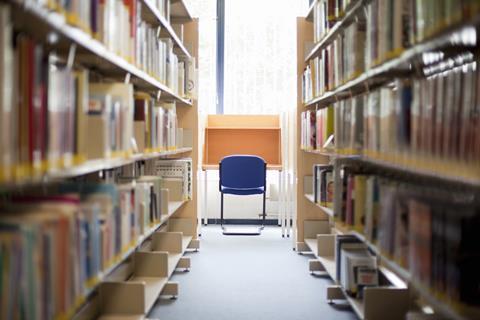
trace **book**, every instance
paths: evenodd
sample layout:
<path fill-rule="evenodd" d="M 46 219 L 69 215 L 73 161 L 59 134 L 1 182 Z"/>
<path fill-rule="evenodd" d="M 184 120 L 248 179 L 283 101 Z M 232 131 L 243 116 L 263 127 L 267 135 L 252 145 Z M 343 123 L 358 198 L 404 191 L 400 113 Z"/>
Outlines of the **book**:
<path fill-rule="evenodd" d="M 366 249 L 366 245 L 360 241 L 357 237 L 350 235 L 337 235 L 335 245 L 335 261 L 342 261 L 342 254 L 343 250 L 350 249 Z M 342 283 L 342 264 L 337 262 L 336 267 L 336 280 L 338 283 Z"/>
<path fill-rule="evenodd" d="M 89 147 L 89 158 L 102 158 L 123 153 L 131 152 L 131 143 L 133 135 L 133 124 L 134 104 L 133 87 L 131 84 L 117 83 L 90 83 L 89 88 L 90 96 L 88 118 L 89 136 L 91 137 Z M 97 137 L 93 140 L 94 135 Z"/>
<path fill-rule="evenodd" d="M 5 181 L 9 181 L 13 179 L 12 170 L 12 166 L 15 161 L 13 149 L 14 143 L 13 123 L 14 115 L 14 108 L 11 107 L 14 103 L 14 97 L 13 93 L 14 89 L 14 48 L 11 40 L 13 37 L 13 26 L 10 17 L 11 13 L 9 4 L 0 4 L 0 125 L 1 131 L 0 156 L 0 182 Z"/>
<path fill-rule="evenodd" d="M 371 269 L 375 271 L 377 267 L 376 258 L 369 253 L 367 249 L 363 248 L 347 248 L 345 247 L 341 249 L 341 258 L 340 262 L 341 276 L 341 280 L 340 282 L 342 286 L 349 295 L 356 297 L 359 292 L 359 290 L 363 285 L 359 283 L 358 278 L 359 269 L 363 269 L 367 268 Z M 378 276 L 376 283 L 378 286 Z M 369 284 L 375 285 L 375 282 L 371 283 Z"/>

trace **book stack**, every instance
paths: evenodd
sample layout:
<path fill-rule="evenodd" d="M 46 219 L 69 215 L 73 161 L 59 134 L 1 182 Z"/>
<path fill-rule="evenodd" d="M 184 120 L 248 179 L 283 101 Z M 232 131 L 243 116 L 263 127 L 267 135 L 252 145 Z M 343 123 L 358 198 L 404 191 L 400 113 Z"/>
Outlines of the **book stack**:
<path fill-rule="evenodd" d="M 339 2 L 335 0 L 321 0 L 314 3 L 313 13 L 314 35 L 314 43 L 318 43 L 328 32 L 333 25 L 336 19 L 336 6 Z"/>
<path fill-rule="evenodd" d="M 366 8 L 367 23 L 366 24 L 366 49 L 363 53 L 367 69 L 400 55 L 404 49 L 410 47 L 411 43 L 412 24 L 411 20 L 414 15 L 414 2 L 425 3 L 425 1 L 379 0 L 374 0 L 369 3 Z"/>
<path fill-rule="evenodd" d="M 476 231 L 480 224 L 480 206 L 467 196 L 445 191 L 434 187 L 416 186 L 410 183 L 377 175 L 350 172 L 345 168 L 342 181 L 344 194 L 339 219 L 365 235 L 368 240 L 376 244 L 381 252 L 409 271 L 415 281 L 428 288 L 436 295 L 448 297 L 447 302 L 453 305 L 479 306 L 478 287 L 480 280 L 476 273 L 480 265 L 480 250 L 472 244 L 480 240 Z"/>
<path fill-rule="evenodd" d="M 347 10 L 354 1 L 348 0 L 319 0 L 314 3 L 313 10 L 314 38 L 314 43 L 317 43 L 322 40 L 324 36 L 328 33 L 335 23 L 337 21 L 344 16 Z"/>
<path fill-rule="evenodd" d="M 0 10 L 0 23 L 3 27 L 0 33 L 0 118 L 0 128 L 2 138 L 0 164 L 0 182 L 19 181 L 82 163 L 86 160 L 128 156 L 134 151 L 142 152 L 175 150 L 180 145 L 183 130 L 179 131 L 175 103 L 158 102 L 145 93 L 134 94 L 133 84 L 123 83 L 91 83 L 88 70 L 76 68 L 70 65 L 54 52 L 47 51 L 46 47 L 24 33 L 14 34 L 11 22 L 9 5 L 1 5 Z M 131 140 L 135 137 L 136 145 Z"/>
<path fill-rule="evenodd" d="M 159 11 L 162 16 L 170 22 L 170 4 L 171 6 L 170 0 L 154 0 L 154 3 L 156 7 Z"/>
<path fill-rule="evenodd" d="M 88 124 L 87 138 L 89 142 L 88 147 L 87 155 L 89 159 L 116 157 L 125 155 L 125 153 L 131 152 L 132 147 L 131 143 L 133 135 L 133 114 L 134 110 L 133 93 L 133 85 L 122 83 L 89 83 Z"/>
<path fill-rule="evenodd" d="M 153 26 L 142 19 L 143 0 L 101 0 L 85 1 L 75 0 L 73 1 L 37 1 L 36 5 L 45 6 L 50 10 L 54 10 L 65 16 L 66 22 L 81 29 L 103 44 L 110 51 L 122 57 L 170 88 L 172 92 L 182 97 L 185 97 L 184 85 L 189 79 L 184 65 L 179 65 L 177 55 L 173 53 L 173 43 L 171 39 L 159 39 L 162 26 Z M 169 23 L 170 19 L 170 0 L 159 0 L 154 2 L 160 13 Z"/>
<path fill-rule="evenodd" d="M 192 199 L 192 181 L 192 158 L 185 158 L 183 159 L 166 160 L 158 159 L 146 167 L 146 172 L 162 178 L 164 187 L 169 188 L 170 192 L 170 199 L 176 201 L 186 201 Z"/>
<path fill-rule="evenodd" d="M 356 96 L 351 99 L 338 101 L 338 102 L 334 104 L 335 116 L 335 146 L 338 153 L 345 154 L 359 154 L 363 150 L 364 144 L 364 114 L 365 110 L 364 106 L 365 100 L 365 96 Z"/>
<path fill-rule="evenodd" d="M 86 184 L 61 184 L 54 195 L 45 196 L 14 197 L 1 209 L 0 224 L 0 244 L 1 250 L 0 269 L 2 273 L 2 292 L 7 293 L 2 303 L 2 318 L 14 318 L 21 313 L 31 318 L 54 318 L 60 316 L 70 317 L 77 306 L 88 292 L 97 282 L 101 272 L 106 270 L 137 242 L 139 238 L 153 223 L 151 212 L 157 210 L 152 202 L 151 187 L 148 183 L 126 184 L 121 185 L 88 183 Z"/>
<path fill-rule="evenodd" d="M 135 111 L 134 115 L 135 123 L 135 138 L 140 152 L 155 152 L 172 151 L 182 146 L 181 136 L 178 133 L 183 131 L 178 129 L 178 121 L 176 111 L 176 106 L 175 102 L 169 103 L 161 102 L 157 101 L 147 93 L 137 92 L 135 95 Z"/>
<path fill-rule="evenodd" d="M 473 167 L 480 159 L 480 145 L 475 137 L 480 133 L 477 88 L 479 75 L 476 62 L 468 63 L 453 68 L 447 67 L 453 65 L 446 62 L 441 64 L 440 72 L 431 74 L 428 78 L 398 81 L 395 86 L 382 88 L 368 94 L 365 114 L 364 131 L 365 153 L 370 156 L 400 162 L 405 158 L 430 160 L 434 162 L 455 163 Z"/>
<path fill-rule="evenodd" d="M 346 293 L 353 297 L 362 298 L 363 289 L 366 287 L 374 287 L 379 285 L 379 278 L 376 257 L 369 252 L 366 245 L 360 241 L 357 237 L 350 235 L 337 235 L 335 243 L 335 261 L 339 261 L 336 265 L 336 281 L 341 284 Z"/>
<path fill-rule="evenodd" d="M 314 201 L 322 206 L 326 207 L 331 208 L 333 204 L 333 194 L 334 190 L 333 179 L 333 166 L 327 165 L 321 165 L 317 164 L 313 166 L 313 181 Z"/>
<path fill-rule="evenodd" d="M 1 109 L 0 113 L 2 149 L 0 181 L 10 181 L 15 178 L 37 175 L 47 170 L 74 164 L 85 158 L 89 146 L 86 142 L 86 133 L 85 128 L 88 115 L 88 72 L 84 70 L 76 70 L 70 67 L 53 52 L 47 52 L 43 46 L 24 33 L 19 33 L 12 44 L 13 34 L 9 19 L 9 6 L 0 6 L 0 22 L 6 28 L 1 31 L 3 40 L 0 44 L 1 75 L 0 90 Z"/>
<path fill-rule="evenodd" d="M 428 0 L 424 1 L 416 0 L 413 4 L 412 26 L 413 30 L 411 37 L 412 42 L 421 42 L 439 32 L 449 26 L 454 25 L 462 21 L 462 19 L 468 19 L 475 15 L 478 12 L 479 6 L 476 1 L 469 1 L 439 0 L 441 1 Z"/>
<path fill-rule="evenodd" d="M 301 141 L 302 150 L 321 150 L 328 147 L 333 140 L 332 136 L 334 133 L 334 106 L 322 109 L 316 111 L 310 110 L 302 112 L 301 132 L 302 136 Z"/>
<path fill-rule="evenodd" d="M 322 50 L 318 54 L 315 58 L 311 59 L 303 74 L 303 102 L 307 103 L 314 99 L 323 95 L 328 91 L 333 90 L 345 82 L 352 79 L 365 71 L 365 63 L 364 54 L 365 48 L 366 26 L 365 19 L 357 19 L 359 20 L 351 24 L 328 45 Z"/>

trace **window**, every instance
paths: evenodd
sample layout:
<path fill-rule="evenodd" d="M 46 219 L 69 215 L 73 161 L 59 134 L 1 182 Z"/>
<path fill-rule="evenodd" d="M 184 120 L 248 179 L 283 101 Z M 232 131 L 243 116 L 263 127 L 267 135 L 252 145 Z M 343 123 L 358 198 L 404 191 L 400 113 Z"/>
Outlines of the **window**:
<path fill-rule="evenodd" d="M 225 10 L 224 103 L 224 114 L 276 114 L 294 107 L 296 103 L 296 64 L 291 62 L 296 60 L 296 17 L 305 14 L 308 6 L 308 0 L 225 0 Z M 188 0 L 193 15 L 200 17 L 200 49 L 199 74 L 200 78 L 199 95 L 199 107 L 209 113 L 216 113 L 216 81 L 215 77 L 216 69 L 216 0 Z"/>

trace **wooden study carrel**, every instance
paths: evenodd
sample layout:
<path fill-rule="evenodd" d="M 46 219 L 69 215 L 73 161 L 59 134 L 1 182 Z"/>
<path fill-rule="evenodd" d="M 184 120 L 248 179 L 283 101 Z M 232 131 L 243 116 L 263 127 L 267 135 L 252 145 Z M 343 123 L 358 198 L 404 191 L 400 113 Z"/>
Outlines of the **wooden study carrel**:
<path fill-rule="evenodd" d="M 217 167 L 220 161 L 223 157 L 236 154 L 249 155 L 256 155 L 262 157 L 271 169 L 281 168 L 281 135 L 280 120 L 278 115 L 208 115 L 207 124 L 205 130 L 205 138 L 203 160 L 204 169 L 209 168 Z"/>

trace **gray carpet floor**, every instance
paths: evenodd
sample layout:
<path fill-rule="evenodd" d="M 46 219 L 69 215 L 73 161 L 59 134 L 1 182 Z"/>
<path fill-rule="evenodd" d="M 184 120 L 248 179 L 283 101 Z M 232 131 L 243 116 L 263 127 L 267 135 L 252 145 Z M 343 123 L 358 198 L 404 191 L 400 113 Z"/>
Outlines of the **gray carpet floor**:
<path fill-rule="evenodd" d="M 330 279 L 311 275 L 308 271 L 308 256 L 301 256 L 291 249 L 291 239 L 281 237 L 280 228 L 268 227 L 263 231 L 261 236 L 223 236 L 218 226 L 210 226 L 202 228 L 201 247 L 200 252 L 187 254 L 191 259 L 192 267 L 190 272 L 176 272 L 171 280 L 179 283 L 179 296 L 177 300 L 159 299 L 151 312 L 148 318 L 167 320 L 264 319 L 312 320 L 316 319 L 333 320 L 356 319 L 355 315 L 347 305 L 338 303 L 332 306 L 326 303 L 326 287 L 331 283 Z"/>

